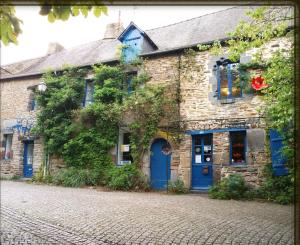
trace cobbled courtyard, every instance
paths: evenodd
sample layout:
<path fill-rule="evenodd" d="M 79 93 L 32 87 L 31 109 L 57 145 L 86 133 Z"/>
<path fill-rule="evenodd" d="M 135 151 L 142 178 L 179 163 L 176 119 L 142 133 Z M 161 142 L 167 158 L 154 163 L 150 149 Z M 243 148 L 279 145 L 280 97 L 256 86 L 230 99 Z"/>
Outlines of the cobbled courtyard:
<path fill-rule="evenodd" d="M 21 182 L 1 181 L 1 244 L 153 244 L 288 244 L 293 244 L 293 207 L 279 205 L 271 203 L 251 201 L 223 201 L 210 199 L 205 195 L 194 194 L 182 195 L 169 195 L 162 193 L 104 192 L 96 189 L 80 188 L 69 188 L 41 185 L 29 184 Z"/>

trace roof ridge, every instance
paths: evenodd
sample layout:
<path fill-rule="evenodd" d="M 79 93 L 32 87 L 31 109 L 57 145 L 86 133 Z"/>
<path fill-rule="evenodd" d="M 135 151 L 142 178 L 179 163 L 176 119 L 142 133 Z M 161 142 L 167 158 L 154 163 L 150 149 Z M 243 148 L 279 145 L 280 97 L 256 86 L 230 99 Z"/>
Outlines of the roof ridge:
<path fill-rule="evenodd" d="M 230 9 L 237 8 L 241 6 L 233 6 L 235 7 L 230 7 L 226 9 L 220 10 L 215 12 L 209 13 L 196 17 L 195 17 L 188 19 L 178 22 L 163 26 L 149 29 L 147 30 L 145 30 L 145 32 L 148 31 L 150 31 L 158 29 L 167 27 L 175 25 L 189 21 L 200 18 L 205 16 L 210 15 L 221 12 L 226 11 Z"/>

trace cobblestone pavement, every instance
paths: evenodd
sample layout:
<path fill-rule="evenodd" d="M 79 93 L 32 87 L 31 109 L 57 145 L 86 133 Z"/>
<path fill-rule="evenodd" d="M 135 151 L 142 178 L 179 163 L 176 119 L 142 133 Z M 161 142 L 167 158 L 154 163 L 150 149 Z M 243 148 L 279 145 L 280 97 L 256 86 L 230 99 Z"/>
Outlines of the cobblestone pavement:
<path fill-rule="evenodd" d="M 204 195 L 168 195 L 160 193 L 144 193 L 106 192 L 93 189 L 80 189 L 49 186 L 7 181 L 1 181 L 1 244 L 117 244 L 285 244 L 293 244 L 293 207 L 252 201 L 227 201 L 213 200 Z"/>

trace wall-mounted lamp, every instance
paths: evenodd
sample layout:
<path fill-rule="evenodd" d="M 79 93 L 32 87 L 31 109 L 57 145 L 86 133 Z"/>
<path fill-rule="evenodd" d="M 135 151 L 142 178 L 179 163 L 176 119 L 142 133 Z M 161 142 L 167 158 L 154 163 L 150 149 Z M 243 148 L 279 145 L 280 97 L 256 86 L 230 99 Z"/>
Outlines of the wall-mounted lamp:
<path fill-rule="evenodd" d="M 42 81 L 39 85 L 38 83 L 37 90 L 41 92 L 45 92 L 47 88 L 46 84 L 43 82 Z"/>

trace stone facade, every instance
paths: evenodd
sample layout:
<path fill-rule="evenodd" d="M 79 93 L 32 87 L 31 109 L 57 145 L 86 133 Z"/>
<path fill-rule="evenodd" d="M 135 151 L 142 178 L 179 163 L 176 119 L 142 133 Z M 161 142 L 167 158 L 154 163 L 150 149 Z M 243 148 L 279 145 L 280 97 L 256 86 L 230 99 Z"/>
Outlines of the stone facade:
<path fill-rule="evenodd" d="M 10 159 L 4 159 L 0 160 L 1 172 L 1 177 L 23 176 L 24 144 L 26 138 L 22 138 L 16 130 L 12 130 L 12 127 L 19 123 L 25 124 L 29 121 L 34 121 L 36 117 L 36 110 L 31 110 L 30 105 L 33 91 L 30 88 L 40 83 L 40 78 L 30 79 L 23 78 L 14 80 L 1 81 L 0 86 L 1 99 L 0 103 L 1 113 L 1 118 L 0 123 L 1 129 L 0 140 L 3 142 L 5 134 L 13 134 L 12 141 L 12 148 L 11 146 L 12 153 Z M 36 173 L 43 161 L 43 148 L 41 139 L 34 139 L 33 158 L 33 173 Z M 1 149 L 2 155 L 5 148 L 4 144 L 1 144 Z"/>
<path fill-rule="evenodd" d="M 220 57 L 212 57 L 208 51 L 187 53 L 183 52 L 146 57 L 141 68 L 151 76 L 150 84 L 167 84 L 171 89 L 168 93 L 173 94 L 179 91 L 180 103 L 178 107 L 179 115 L 178 120 L 184 125 L 184 129 L 179 132 L 181 138 L 179 142 L 172 141 L 164 131 L 159 132 L 154 138 L 163 138 L 169 141 L 172 147 L 171 166 L 171 180 L 182 179 L 187 188 L 191 188 L 193 148 L 193 135 L 188 131 L 197 131 L 201 134 L 212 133 L 213 151 L 212 177 L 214 184 L 231 173 L 242 173 L 248 182 L 254 185 L 260 185 L 262 177 L 262 169 L 270 160 L 265 142 L 266 135 L 263 122 L 250 124 L 245 128 L 247 137 L 246 164 L 232 165 L 230 157 L 230 128 L 224 126 L 215 131 L 214 126 L 219 119 L 227 119 L 242 118 L 246 119 L 259 117 L 258 109 L 263 103 L 260 96 L 245 94 L 240 98 L 236 98 L 234 103 L 223 103 L 215 97 L 217 79 L 213 69 L 215 63 Z M 31 92 L 28 88 L 39 83 L 41 78 L 29 79 L 23 79 L 7 80 L 1 81 L 1 133 L 0 137 L 3 141 L 3 133 L 8 122 L 14 121 L 18 118 L 36 117 L 36 111 L 29 111 L 28 106 Z M 14 132 L 13 139 L 13 158 L 9 160 L 1 160 L 1 176 L 23 175 L 23 141 L 18 139 L 18 135 Z M 43 154 L 41 139 L 36 139 L 34 147 L 34 174 L 42 162 Z M 144 155 L 142 166 L 144 173 L 150 177 L 150 150 Z M 271 42 L 269 51 L 282 46 L 282 40 Z M 116 148 L 111 151 L 114 159 L 117 158 Z M 61 168 L 62 162 L 56 159 L 52 162 L 59 162 Z M 247 57 L 254 54 L 250 52 L 246 54 Z M 212 126 L 213 130 L 206 129 Z"/>

